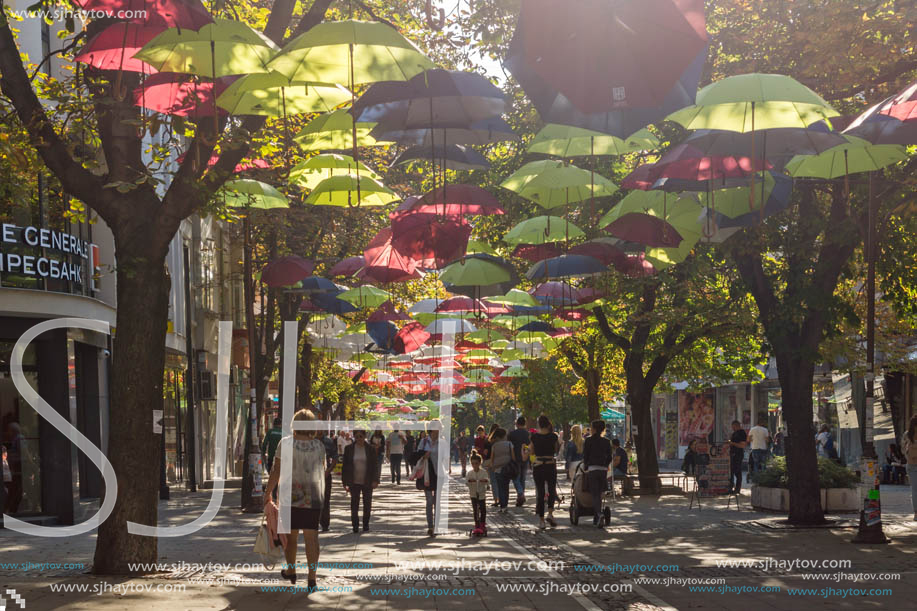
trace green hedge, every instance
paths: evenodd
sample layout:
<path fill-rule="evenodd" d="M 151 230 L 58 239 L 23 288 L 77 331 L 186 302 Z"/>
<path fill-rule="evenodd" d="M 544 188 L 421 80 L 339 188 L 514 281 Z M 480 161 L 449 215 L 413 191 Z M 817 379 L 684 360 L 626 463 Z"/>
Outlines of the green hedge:
<path fill-rule="evenodd" d="M 820 488 L 855 488 L 859 481 L 857 475 L 849 469 L 827 458 L 818 457 L 819 484 Z M 788 489 L 788 481 L 785 457 L 775 457 L 770 460 L 765 469 L 752 475 L 752 481 L 761 486 Z"/>

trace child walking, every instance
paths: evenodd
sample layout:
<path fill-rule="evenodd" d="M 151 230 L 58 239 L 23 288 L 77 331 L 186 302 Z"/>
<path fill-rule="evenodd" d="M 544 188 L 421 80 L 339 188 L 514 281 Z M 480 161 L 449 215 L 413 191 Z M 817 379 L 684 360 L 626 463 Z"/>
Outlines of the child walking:
<path fill-rule="evenodd" d="M 466 473 L 466 482 L 468 486 L 472 506 L 474 514 L 475 527 L 472 533 L 473 535 L 486 536 L 486 512 L 487 492 L 489 485 L 489 476 L 487 472 L 481 468 L 482 456 L 473 450 L 470 459 L 472 469 Z"/>

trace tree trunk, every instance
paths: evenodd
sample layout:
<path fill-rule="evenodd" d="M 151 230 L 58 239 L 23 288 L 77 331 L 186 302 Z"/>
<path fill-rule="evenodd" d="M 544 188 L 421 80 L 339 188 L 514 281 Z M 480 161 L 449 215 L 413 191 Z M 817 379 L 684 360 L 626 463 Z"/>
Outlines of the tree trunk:
<path fill-rule="evenodd" d="M 312 351 L 312 346 L 307 335 L 303 342 L 300 357 L 300 365 L 298 373 L 299 397 L 299 405 L 301 409 L 312 407 L 312 399 L 311 395 L 312 385 L 312 369 L 311 365 Z M 323 418 L 325 417 L 323 408 Z"/>
<path fill-rule="evenodd" d="M 628 399 L 631 409 L 632 419 L 637 427 L 637 435 L 635 440 L 639 478 L 641 492 L 651 494 L 658 494 L 661 489 L 661 483 L 658 476 L 659 470 L 651 416 L 652 390 L 640 389 L 642 390 L 628 393 Z"/>
<path fill-rule="evenodd" d="M 783 413 L 787 424 L 786 454 L 790 503 L 789 522 L 796 524 L 819 524 L 824 522 L 824 513 L 821 506 L 819 486 L 811 484 L 819 482 L 816 449 L 814 439 L 812 390 L 813 390 L 814 363 L 810 360 L 799 357 L 794 358 L 777 351 L 776 359 L 782 394 Z"/>
<path fill-rule="evenodd" d="M 165 342 L 170 284 L 165 269 L 165 252 L 146 252 L 142 242 L 117 238 L 117 314 L 112 356 L 109 454 L 118 482 L 117 500 L 111 515 L 99 528 L 93 570 L 97 574 L 117 574 L 138 573 L 129 569 L 128 563 L 153 563 L 157 561 L 157 538 L 132 535 L 127 532 L 127 521 L 156 527 L 158 515 L 158 488 L 160 465 L 158 460 L 150 460 L 151 456 L 160 456 L 160 435 L 153 433 L 152 418 L 154 410 L 163 410 L 162 388 L 165 356 Z"/>
<path fill-rule="evenodd" d="M 600 419 L 599 387 L 601 380 L 601 375 L 599 371 L 595 369 L 587 369 L 585 372 L 584 381 L 587 393 L 587 399 L 588 417 L 590 422 Z"/>

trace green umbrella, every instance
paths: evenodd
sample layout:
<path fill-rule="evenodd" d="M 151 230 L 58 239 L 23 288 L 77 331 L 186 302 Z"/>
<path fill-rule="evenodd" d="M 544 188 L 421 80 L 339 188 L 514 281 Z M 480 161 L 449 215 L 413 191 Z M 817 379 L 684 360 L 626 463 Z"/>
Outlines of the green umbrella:
<path fill-rule="evenodd" d="M 468 258 L 448 265 L 439 276 L 441 282 L 461 287 L 474 286 L 487 286 L 510 281 L 512 277 L 509 271 L 504 267 L 488 260 L 473 258 Z"/>
<path fill-rule="evenodd" d="M 730 218 L 734 218 L 749 213 L 749 202 L 750 198 L 749 187 L 744 186 L 724 189 L 716 189 L 706 192 L 695 193 L 702 206 L 710 208 Z M 761 196 L 761 201 L 767 202 L 777 183 L 770 172 L 757 173 L 758 183 L 753 187 Z M 763 187 L 759 182 L 763 173 Z"/>
<path fill-rule="evenodd" d="M 466 248 L 466 254 L 472 254 L 481 253 L 493 256 L 498 256 L 494 248 L 482 241 L 470 239 Z"/>
<path fill-rule="evenodd" d="M 212 24 L 208 24 L 197 30 L 174 28 L 166 30 L 149 41 L 134 57 L 143 61 L 161 72 L 172 72 L 193 74 L 214 79 L 225 76 L 268 72 L 268 62 L 279 49 L 270 39 L 240 21 L 216 18 Z"/>
<path fill-rule="evenodd" d="M 352 93 L 342 86 L 316 83 L 292 83 L 284 76 L 276 72 L 250 74 L 232 83 L 217 99 L 217 105 L 225 109 L 232 115 L 258 115 L 274 117 L 285 117 L 290 115 L 331 111 L 336 107 L 352 99 Z"/>
<path fill-rule="evenodd" d="M 692 195 L 679 194 L 675 195 L 656 190 L 645 191 L 639 190 L 632 191 L 602 217 L 598 223 L 598 227 L 605 227 L 627 214 L 645 214 L 665 221 L 671 224 L 670 219 L 679 209 L 688 206 L 695 213 L 695 219 L 700 213 L 701 209 Z"/>
<path fill-rule="evenodd" d="M 287 198 L 273 186 L 260 181 L 248 179 L 233 179 L 225 182 L 215 197 L 220 199 L 231 207 L 267 209 L 278 208 L 290 208 Z"/>
<path fill-rule="evenodd" d="M 513 288 L 509 290 L 504 296 L 491 297 L 487 300 L 496 304 L 516 306 L 532 307 L 536 307 L 542 304 L 525 291 Z"/>
<path fill-rule="evenodd" d="M 512 366 L 503 371 L 500 375 L 500 377 L 507 378 L 517 378 L 528 377 L 529 373 L 524 367 L 518 366 Z"/>
<path fill-rule="evenodd" d="M 467 352 L 462 356 L 469 358 L 486 358 L 488 359 L 493 358 L 497 358 L 498 355 L 490 349 L 482 348 L 472 349 Z"/>
<path fill-rule="evenodd" d="M 321 115 L 310 122 L 294 137 L 302 149 L 306 151 L 329 150 L 343 150 L 353 148 L 354 142 L 353 137 L 354 119 L 347 110 L 342 109 Z M 357 122 L 356 127 L 357 146 L 372 146 L 391 143 L 376 140 L 370 135 L 370 131 L 375 127 L 376 123 L 362 122 Z"/>
<path fill-rule="evenodd" d="M 497 315 L 491 322 L 509 329 L 516 329 L 539 319 L 536 316 L 528 315 Z"/>
<path fill-rule="evenodd" d="M 515 192 L 521 196 L 537 203 L 543 207 L 549 209 L 598 197 L 609 196 L 618 190 L 616 185 L 603 176 L 591 172 L 556 160 L 542 160 L 527 163 L 501 183 L 501 187 Z"/>
<path fill-rule="evenodd" d="M 677 247 L 648 247 L 645 252 L 645 258 L 651 262 L 657 270 L 661 270 L 672 266 L 684 260 L 691 252 L 703 234 L 703 225 L 701 219 L 702 208 L 689 199 L 684 201 L 669 214 L 666 219 L 678 232 L 683 238 Z M 745 200 L 738 200 L 745 209 L 743 213 L 747 213 L 748 205 L 748 196 L 746 188 Z"/>
<path fill-rule="evenodd" d="M 560 241 L 585 235 L 581 229 L 562 218 L 553 216 L 539 216 L 521 222 L 512 228 L 504 237 L 504 241 L 510 244 L 540 244 Z"/>
<path fill-rule="evenodd" d="M 342 174 L 323 179 L 312 190 L 305 203 L 315 205 L 345 207 L 372 206 L 383 206 L 399 200 L 401 198 L 376 179 L 366 176 L 359 176 L 355 174 Z"/>
<path fill-rule="evenodd" d="M 507 348 L 502 351 L 501 357 L 505 360 L 519 360 L 528 358 L 527 354 L 523 350 L 516 348 Z"/>
<path fill-rule="evenodd" d="M 501 340 L 504 337 L 498 332 L 488 329 L 479 328 L 478 330 L 464 335 L 465 339 L 478 343 L 484 343 Z"/>
<path fill-rule="evenodd" d="M 289 183 L 313 190 L 322 180 L 333 176 L 352 173 L 359 167 L 361 177 L 365 176 L 381 181 L 381 177 L 370 168 L 361 162 L 355 162 L 351 156 L 347 155 L 329 153 L 313 156 L 298 164 L 292 168 L 289 177 Z"/>
<path fill-rule="evenodd" d="M 781 75 L 755 73 L 728 77 L 705 87 L 698 92 L 695 105 L 679 110 L 666 118 L 678 123 L 689 129 L 714 129 L 744 132 L 766 129 L 792 127 L 804 128 L 811 124 L 839 114 L 828 103 L 810 89 L 790 77 Z"/>
<path fill-rule="evenodd" d="M 361 308 L 374 309 L 378 307 L 383 303 L 391 298 L 391 294 L 370 284 L 345 291 L 335 296 L 338 298 Z"/>
<path fill-rule="evenodd" d="M 465 379 L 470 382 L 485 382 L 490 381 L 493 377 L 493 373 L 485 369 L 473 369 L 462 373 Z"/>
<path fill-rule="evenodd" d="M 548 124 L 534 137 L 526 150 L 530 153 L 540 153 L 563 158 L 598 155 L 621 155 L 627 153 L 658 148 L 660 142 L 652 133 L 645 129 L 640 130 L 625 140 L 605 133 L 567 125 Z"/>
<path fill-rule="evenodd" d="M 269 66 L 292 80 L 312 82 L 360 84 L 380 81 L 407 80 L 423 71 L 435 68 L 434 64 L 412 43 L 391 26 L 380 22 L 368 22 L 353 20 L 345 20 L 320 23 L 288 43 L 278 55 L 271 60 Z"/>
<path fill-rule="evenodd" d="M 832 148 L 817 155 L 798 155 L 792 158 L 785 169 L 792 176 L 831 179 L 851 174 L 878 170 L 907 159 L 908 155 L 904 147 L 896 145 L 874 145 L 865 140 L 850 136 L 845 136 L 849 142 Z"/>

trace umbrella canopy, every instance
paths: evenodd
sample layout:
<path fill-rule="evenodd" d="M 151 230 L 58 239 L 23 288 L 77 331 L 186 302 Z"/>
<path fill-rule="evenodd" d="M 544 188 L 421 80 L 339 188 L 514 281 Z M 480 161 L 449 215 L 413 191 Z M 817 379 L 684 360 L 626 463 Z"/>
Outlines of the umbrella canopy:
<path fill-rule="evenodd" d="M 551 216 L 539 216 L 521 222 L 514 226 L 504 237 L 504 241 L 510 244 L 539 244 L 562 241 L 567 239 L 580 237 L 584 235 L 583 231 L 578 227 L 562 218 Z"/>
<path fill-rule="evenodd" d="M 120 22 L 111 24 L 90 40 L 73 60 L 101 70 L 113 70 L 151 74 L 158 72 L 154 67 L 135 56 L 143 47 L 163 32 L 162 26 L 148 25 L 135 23 Z"/>
<path fill-rule="evenodd" d="M 339 105 L 352 99 L 352 93 L 342 86 L 313 83 L 293 83 L 284 76 L 276 72 L 250 74 L 243 77 L 234 83 L 217 98 L 217 105 L 234 115 L 256 115 L 276 117 L 318 112 L 329 112 Z"/>
<path fill-rule="evenodd" d="M 625 251 L 621 247 L 621 241 L 614 238 L 598 238 L 576 245 L 569 250 L 569 254 L 574 255 L 584 255 L 596 259 L 606 266 L 622 262 L 626 255 Z"/>
<path fill-rule="evenodd" d="M 366 176 L 378 180 L 382 180 L 380 176 L 362 162 L 355 162 L 352 156 L 340 154 L 328 153 L 313 156 L 299 163 L 290 170 L 289 181 L 294 184 L 313 190 L 323 179 L 338 175 L 354 174 L 358 168 L 360 176 Z"/>
<path fill-rule="evenodd" d="M 645 0 L 641 3 L 582 0 L 568 5 L 551 0 L 527 0 L 523 5 L 519 28 L 525 37 L 525 59 L 545 81 L 555 87 L 581 111 L 587 113 L 603 112 L 615 109 L 654 106 L 662 102 L 695 56 L 707 47 L 703 0 Z"/>
<path fill-rule="evenodd" d="M 104 15 L 111 18 L 120 18 L 124 15 L 133 15 L 128 21 L 163 28 L 179 27 L 196 30 L 213 21 L 210 14 L 199 0 L 75 0 L 75 4 L 85 11 Z"/>
<path fill-rule="evenodd" d="M 417 313 L 422 313 L 433 314 L 439 305 L 444 300 L 432 298 L 429 298 L 418 301 L 409 308 L 409 312 L 416 314 Z"/>
<path fill-rule="evenodd" d="M 336 296 L 337 298 L 362 308 L 375 309 L 391 298 L 391 294 L 383 290 L 371 285 L 366 285 L 350 289 Z"/>
<path fill-rule="evenodd" d="M 875 171 L 908 159 L 907 151 L 900 145 L 872 145 L 868 141 L 850 136 L 846 136 L 848 142 L 818 155 L 810 156 L 801 155 L 793 158 L 787 163 L 786 170 L 792 176 L 830 179 L 861 172 Z"/>
<path fill-rule="evenodd" d="M 495 249 L 485 242 L 478 240 L 470 239 L 466 248 L 466 254 L 474 254 L 478 253 L 485 254 L 496 257 L 498 255 Z"/>
<path fill-rule="evenodd" d="M 512 256 L 524 259 L 534 263 L 546 259 L 559 256 L 563 254 L 562 248 L 555 243 L 546 243 L 544 244 L 520 244 L 512 251 Z"/>
<path fill-rule="evenodd" d="M 417 213 L 395 217 L 392 221 L 392 243 L 395 249 L 403 254 L 419 261 L 425 269 L 437 269 L 463 256 L 472 227 L 460 217 L 456 218 L 444 218 L 435 214 Z"/>
<path fill-rule="evenodd" d="M 513 278 L 506 265 L 485 259 L 470 257 L 466 257 L 452 264 L 445 268 L 440 276 L 441 282 L 460 287 L 474 286 L 473 287 L 493 285 L 509 281 Z"/>
<path fill-rule="evenodd" d="M 480 312 L 487 309 L 481 301 L 464 296 L 457 296 L 445 300 L 437 306 L 435 312 Z"/>
<path fill-rule="evenodd" d="M 289 208 L 288 199 L 274 187 L 264 182 L 248 179 L 233 179 L 226 182 L 216 194 L 214 198 L 220 200 L 230 207 L 267 209 L 276 208 Z"/>
<path fill-rule="evenodd" d="M 845 142 L 842 135 L 831 130 L 822 122 L 818 122 L 806 128 L 793 127 L 768 129 L 752 138 L 751 133 L 745 133 L 714 129 L 698 130 L 685 139 L 684 144 L 701 151 L 704 155 L 722 157 L 741 157 L 750 155 L 753 150 L 756 159 L 786 159 L 798 154 L 817 154 Z"/>
<path fill-rule="evenodd" d="M 505 107 L 504 93 L 484 77 L 475 73 L 434 69 L 419 74 L 407 81 L 399 82 L 395 81 L 372 84 L 354 104 L 349 112 L 359 120 L 396 125 L 402 129 L 431 127 L 446 122 L 456 122 L 467 124 L 503 114 Z"/>
<path fill-rule="evenodd" d="M 769 74 L 753 73 L 728 77 L 705 87 L 698 92 L 695 105 L 682 109 L 670 115 L 666 119 L 679 123 L 688 129 L 716 129 L 743 132 L 775 128 L 804 128 L 811 124 L 838 114 L 828 103 L 810 89 L 788 76 Z"/>
<path fill-rule="evenodd" d="M 208 24 L 196 31 L 176 28 L 166 30 L 147 43 L 134 57 L 148 63 L 160 71 L 184 73 L 213 78 L 225 76 L 268 72 L 267 62 L 279 49 L 275 43 L 243 22 L 225 19 L 215 19 L 213 23 Z"/>
<path fill-rule="evenodd" d="M 346 289 L 346 287 L 342 287 L 327 279 L 317 276 L 311 276 L 300 281 L 300 289 L 306 293 L 333 293 L 336 295 Z"/>
<path fill-rule="evenodd" d="M 433 127 L 415 128 L 404 128 L 395 123 L 378 123 L 370 134 L 378 140 L 389 140 L 404 144 L 420 146 L 433 146 L 437 143 L 448 143 L 470 145 L 481 145 L 514 140 L 518 140 L 518 136 L 513 132 L 511 127 L 506 121 L 499 117 L 494 117 L 468 124 L 457 121 L 440 123 Z"/>
<path fill-rule="evenodd" d="M 452 144 L 447 144 L 446 147 L 436 146 L 434 151 L 434 146 L 412 146 L 406 149 L 396 157 L 391 166 L 401 165 L 416 161 L 429 161 L 434 157 L 449 170 L 467 170 L 486 169 L 490 168 L 490 164 L 482 154 L 464 145 Z"/>
<path fill-rule="evenodd" d="M 697 193 L 701 205 L 730 218 L 734 218 L 751 212 L 749 203 L 750 197 L 748 186 L 717 190 L 712 190 L 706 193 Z M 780 209 L 785 208 L 792 193 L 792 180 L 785 176 L 771 172 L 763 173 L 764 180 L 759 182 L 760 186 L 756 185 L 752 187 L 765 203 L 765 213 L 773 198 Z M 760 220 L 760 211 L 756 210 L 757 216 Z"/>
<path fill-rule="evenodd" d="M 134 105 L 163 114 L 196 118 L 212 116 L 214 111 L 214 94 L 218 96 L 229 87 L 236 77 L 225 77 L 212 81 L 205 81 L 185 75 L 172 73 L 157 73 L 146 78 L 141 85 L 133 90 Z"/>
<path fill-rule="evenodd" d="M 399 282 L 415 277 L 417 265 L 416 261 L 399 253 L 392 245 L 392 231 L 390 227 L 385 227 L 371 241 L 364 252 L 366 264 L 360 274 L 364 279 L 382 283 Z"/>
<path fill-rule="evenodd" d="M 530 294 L 518 289 L 510 289 L 505 295 L 501 296 L 492 297 L 487 300 L 493 303 L 515 306 L 528 306 L 533 307 L 541 304 L 530 295 Z"/>
<path fill-rule="evenodd" d="M 543 279 L 541 280 L 585 277 L 599 275 L 607 271 L 606 265 L 591 256 L 568 254 L 538 262 L 527 271 L 526 276 L 529 280 Z"/>
<path fill-rule="evenodd" d="M 367 333 L 379 349 L 386 352 L 395 353 L 393 343 L 398 332 L 398 328 L 392 322 L 386 321 L 367 321 Z"/>
<path fill-rule="evenodd" d="M 399 330 L 392 343 L 394 350 L 398 353 L 403 354 L 415 351 L 419 348 L 430 338 L 431 334 L 427 332 L 421 324 L 416 322 L 412 322 L 407 324 Z"/>
<path fill-rule="evenodd" d="M 601 218 L 598 225 L 616 237 L 650 246 L 667 247 L 674 247 L 680 244 L 682 237 L 668 221 L 669 217 L 681 206 L 693 205 L 695 211 L 699 214 L 700 208 L 694 200 L 687 197 L 671 196 L 661 191 L 633 191 Z"/>
<path fill-rule="evenodd" d="M 382 304 L 368 317 L 367 322 L 394 321 L 410 321 L 411 319 L 407 315 L 396 310 L 393 303 L 389 300 Z"/>
<path fill-rule="evenodd" d="M 566 306 L 578 304 L 579 299 L 579 291 L 567 283 L 558 281 L 550 281 L 538 285 L 530 291 L 531 295 L 544 304 L 554 306 Z"/>
<path fill-rule="evenodd" d="M 337 299 L 336 295 L 339 294 L 339 290 L 332 292 L 323 292 L 314 294 L 310 299 L 313 303 L 327 313 L 339 315 L 355 312 L 359 309 L 349 302 Z"/>
<path fill-rule="evenodd" d="M 652 150 L 659 147 L 659 141 L 652 133 L 644 129 L 639 131 L 624 139 L 601 132 L 568 125 L 548 124 L 537 133 L 527 148 L 528 153 L 540 153 L 563 158 L 598 155 L 616 155 L 645 150 Z"/>
<path fill-rule="evenodd" d="M 325 178 L 313 188 L 305 203 L 314 205 L 344 207 L 371 206 L 383 206 L 399 200 L 399 196 L 379 181 L 371 177 L 348 173 Z"/>
<path fill-rule="evenodd" d="M 471 333 L 478 330 L 471 322 L 461 318 L 440 318 L 435 320 L 426 326 L 425 331 L 433 335 L 441 335 L 450 330 L 455 333 Z"/>
<path fill-rule="evenodd" d="M 315 268 L 315 263 L 311 261 L 295 255 L 291 255 L 270 261 L 262 270 L 261 278 L 264 283 L 271 287 L 286 286 L 290 286 L 310 276 Z"/>
<path fill-rule="evenodd" d="M 876 144 L 899 144 L 904 145 L 917 144 L 917 82 L 913 82 L 897 93 L 868 109 L 855 119 L 844 132 L 865 138 Z M 897 125 L 891 121 L 901 121 Z"/>
<path fill-rule="evenodd" d="M 550 209 L 593 198 L 611 195 L 617 191 L 617 186 L 605 177 L 583 169 L 554 160 L 542 160 L 527 163 L 501 183 L 501 187 L 515 192 L 525 198 L 535 202 L 545 208 Z"/>
<path fill-rule="evenodd" d="M 344 108 L 321 115 L 312 120 L 296 135 L 295 139 L 302 149 L 306 151 L 329 150 L 345 150 L 353 148 L 353 118 Z M 388 143 L 376 139 L 369 134 L 376 124 L 358 122 L 356 127 L 357 141 L 357 146 L 373 146 Z"/>
<path fill-rule="evenodd" d="M 424 71 L 433 69 L 435 65 L 411 42 L 392 27 L 384 23 L 353 20 L 340 20 L 320 23 L 289 42 L 278 55 L 271 60 L 269 66 L 291 80 L 307 82 L 362 84 L 380 81 L 397 81 L 406 80 Z"/>
<path fill-rule="evenodd" d="M 338 262 L 329 270 L 328 275 L 332 277 L 351 277 L 363 268 L 366 264 L 365 256 L 361 255 L 357 256 L 349 257 Z"/>
<path fill-rule="evenodd" d="M 409 198 L 390 215 L 392 219 L 406 214 L 425 213 L 453 217 L 461 215 L 503 215 L 504 211 L 498 199 L 485 189 L 473 185 L 451 184 L 436 188 L 419 198 L 411 199 Z"/>
<path fill-rule="evenodd" d="M 686 144 L 680 144 L 671 149 L 657 162 L 653 166 L 649 173 L 649 179 L 671 178 L 695 181 L 713 180 L 723 178 L 745 177 L 754 172 L 762 170 L 770 165 L 762 157 L 754 160 L 747 157 L 727 157 L 707 156 L 697 148 Z"/>

